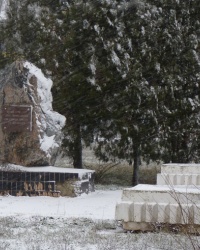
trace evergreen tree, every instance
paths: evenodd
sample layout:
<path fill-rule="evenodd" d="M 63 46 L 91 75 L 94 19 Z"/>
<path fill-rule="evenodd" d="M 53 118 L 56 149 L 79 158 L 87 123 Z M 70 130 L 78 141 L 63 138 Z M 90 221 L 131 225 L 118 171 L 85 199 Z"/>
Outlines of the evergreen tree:
<path fill-rule="evenodd" d="M 45 71 L 48 76 L 53 78 L 54 82 L 54 107 L 61 113 L 67 117 L 66 128 L 64 131 L 63 147 L 68 155 L 73 158 L 74 167 L 82 168 L 82 145 L 83 141 L 87 145 L 93 141 L 93 135 L 97 125 L 97 121 L 96 117 L 101 103 L 102 92 L 96 84 L 94 75 L 96 74 L 96 46 L 94 42 L 98 35 L 97 29 L 99 18 L 103 20 L 104 11 L 102 11 L 100 17 L 97 11 L 98 4 L 94 6 L 91 1 L 86 2 L 81 0 L 80 1 L 59 3 L 53 6 L 49 5 L 49 1 L 36 1 L 22 0 L 16 6 L 14 1 L 11 5 L 9 13 L 11 14 L 6 24 L 5 31 L 5 41 L 6 47 L 5 50 L 10 52 L 10 59 L 13 60 L 16 53 L 16 45 L 23 57 L 34 63 Z M 14 20 L 15 24 L 16 41 L 11 39 L 12 31 L 9 27 Z M 99 37 L 98 54 L 102 49 L 103 43 Z M 18 14 L 12 20 L 12 14 L 14 11 Z M 7 46 L 7 40 L 11 41 L 11 47 Z"/>
<path fill-rule="evenodd" d="M 101 140 L 98 145 L 97 154 L 109 160 L 123 159 L 133 165 L 134 172 L 132 182 L 133 185 L 138 184 L 138 169 L 141 162 L 141 157 L 152 158 L 156 155 L 154 152 L 157 146 L 158 128 L 158 123 L 156 117 L 156 112 L 158 108 L 157 98 L 157 94 L 153 85 L 148 80 L 146 76 L 151 69 L 152 60 L 149 55 L 148 51 L 144 51 L 144 45 L 146 36 L 144 36 L 141 22 L 144 20 L 140 17 L 146 12 L 145 6 L 138 4 L 126 5 L 122 5 L 120 13 L 121 23 L 118 27 L 118 33 L 122 35 L 116 45 L 115 53 L 110 54 L 116 68 L 114 72 L 120 72 L 121 78 L 115 82 L 109 97 L 106 97 L 107 100 L 112 100 L 109 104 L 109 114 L 106 120 L 102 120 L 102 129 L 100 133 Z M 146 18 L 144 21 L 146 25 L 149 25 L 151 18 Z M 149 30 L 150 34 L 146 35 L 151 35 L 153 31 Z"/>
<path fill-rule="evenodd" d="M 138 184 L 138 178 L 137 174 L 141 156 L 145 159 L 161 159 L 165 161 L 180 162 L 187 162 L 199 160 L 199 88 L 199 31 L 199 1 L 193 1 L 189 3 L 177 1 L 175 5 L 173 1 L 150 1 L 144 4 L 128 4 L 122 14 L 123 22 L 123 37 L 120 44 L 124 57 L 119 53 L 118 58 L 123 58 L 123 60 L 119 60 L 120 68 L 128 69 L 122 75 L 122 81 L 116 83 L 112 93 L 114 97 L 110 106 L 110 117 L 103 122 L 103 129 L 100 134 L 102 139 L 98 146 L 98 154 L 108 160 L 111 156 L 115 159 L 122 158 L 134 163 L 133 185 Z M 106 97 L 108 101 L 111 98 Z"/>
<path fill-rule="evenodd" d="M 161 159 L 165 161 L 186 162 L 199 160 L 199 81 L 200 75 L 199 44 L 200 24 L 199 19 L 200 5 L 198 1 L 149 0 L 144 2 L 119 0 L 107 1 L 85 1 L 81 0 L 71 1 L 29 0 L 19 0 L 16 5 L 16 1 L 11 1 L 7 22 L 1 28 L 2 34 L 0 42 L 3 46 L 0 53 L 2 65 L 17 58 L 24 58 L 36 64 L 45 71 L 48 76 L 54 79 L 54 104 L 57 110 L 67 117 L 63 145 L 67 154 L 73 158 L 75 167 L 82 168 L 82 150 L 83 142 L 88 145 L 95 140 L 97 144 L 96 151 L 97 156 L 105 161 L 122 159 L 134 165 L 133 185 L 138 184 L 138 169 L 142 158 L 147 160 L 152 159 Z"/>
<path fill-rule="evenodd" d="M 164 161 L 179 162 L 184 162 L 199 161 L 199 147 L 199 91 L 200 63 L 199 53 L 200 25 L 199 21 L 200 5 L 199 1 L 150 1 L 154 6 L 154 12 L 160 12 L 157 24 L 157 31 L 154 48 L 156 48 L 157 60 L 159 67 L 159 71 L 157 75 L 158 84 L 159 108 L 160 116 L 159 120 L 160 126 L 161 156 Z"/>

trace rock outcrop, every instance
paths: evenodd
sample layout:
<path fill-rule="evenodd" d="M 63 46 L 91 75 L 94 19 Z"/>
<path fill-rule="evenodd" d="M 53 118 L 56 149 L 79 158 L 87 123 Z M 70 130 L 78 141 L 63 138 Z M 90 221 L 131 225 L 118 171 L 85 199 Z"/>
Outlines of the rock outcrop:
<path fill-rule="evenodd" d="M 38 68 L 28 62 L 17 61 L 0 72 L 0 111 L 0 163 L 11 163 L 26 166 L 38 166 L 53 165 L 61 143 L 61 131 L 65 124 L 65 117 L 52 110 L 52 95 L 51 93 L 52 81 L 46 78 Z"/>

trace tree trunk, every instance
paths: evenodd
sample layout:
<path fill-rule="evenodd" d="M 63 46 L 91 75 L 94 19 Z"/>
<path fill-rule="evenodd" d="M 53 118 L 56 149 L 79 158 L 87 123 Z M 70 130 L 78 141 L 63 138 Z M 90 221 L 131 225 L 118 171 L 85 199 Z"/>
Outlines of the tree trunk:
<path fill-rule="evenodd" d="M 134 151 L 134 155 L 133 170 L 132 182 L 132 186 L 134 186 L 138 185 L 139 181 L 139 174 L 140 158 L 139 150 L 137 147 Z"/>
<path fill-rule="evenodd" d="M 81 130 L 80 125 L 77 125 L 76 133 L 74 143 L 74 147 L 73 160 L 73 164 L 74 168 L 78 168 L 79 169 L 83 168 L 82 159 L 82 143 Z"/>

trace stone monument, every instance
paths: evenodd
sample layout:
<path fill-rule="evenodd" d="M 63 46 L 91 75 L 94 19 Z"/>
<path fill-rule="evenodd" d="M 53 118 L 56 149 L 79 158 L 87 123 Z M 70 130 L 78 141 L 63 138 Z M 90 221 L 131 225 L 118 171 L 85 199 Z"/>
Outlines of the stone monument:
<path fill-rule="evenodd" d="M 31 196 L 40 195 L 57 196 L 61 195 L 68 196 L 76 196 L 82 193 L 86 193 L 94 191 L 94 171 L 82 169 L 72 169 L 53 167 L 61 144 L 62 135 L 61 131 L 65 124 L 65 117 L 52 110 L 52 95 L 51 93 L 52 81 L 46 78 L 38 68 L 28 62 L 17 61 L 0 72 L 0 195 L 18 195 L 16 196 L 27 195 Z"/>
<path fill-rule="evenodd" d="M 0 163 L 10 163 L 25 166 L 41 166 L 54 165 L 61 141 L 61 131 L 65 124 L 65 117 L 52 110 L 52 95 L 51 93 L 52 81 L 43 75 L 40 69 L 28 62 L 21 61 L 17 61 L 0 72 L 0 153 Z"/>

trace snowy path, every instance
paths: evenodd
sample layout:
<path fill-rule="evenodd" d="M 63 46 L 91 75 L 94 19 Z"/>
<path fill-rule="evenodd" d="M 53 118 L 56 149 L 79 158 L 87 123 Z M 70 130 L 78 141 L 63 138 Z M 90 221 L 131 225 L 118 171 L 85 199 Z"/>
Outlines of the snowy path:
<path fill-rule="evenodd" d="M 73 217 L 78 218 L 103 219 L 114 219 L 116 202 L 120 200 L 121 196 L 121 190 L 109 191 L 104 191 L 98 190 L 88 195 L 83 195 L 79 197 L 73 198 L 61 197 L 57 198 L 49 197 L 15 197 L 11 196 L 5 197 L 0 197 L 0 217 L 17 215 L 30 216 L 36 215 L 43 216 L 50 216 L 67 217 L 65 218 Z"/>

